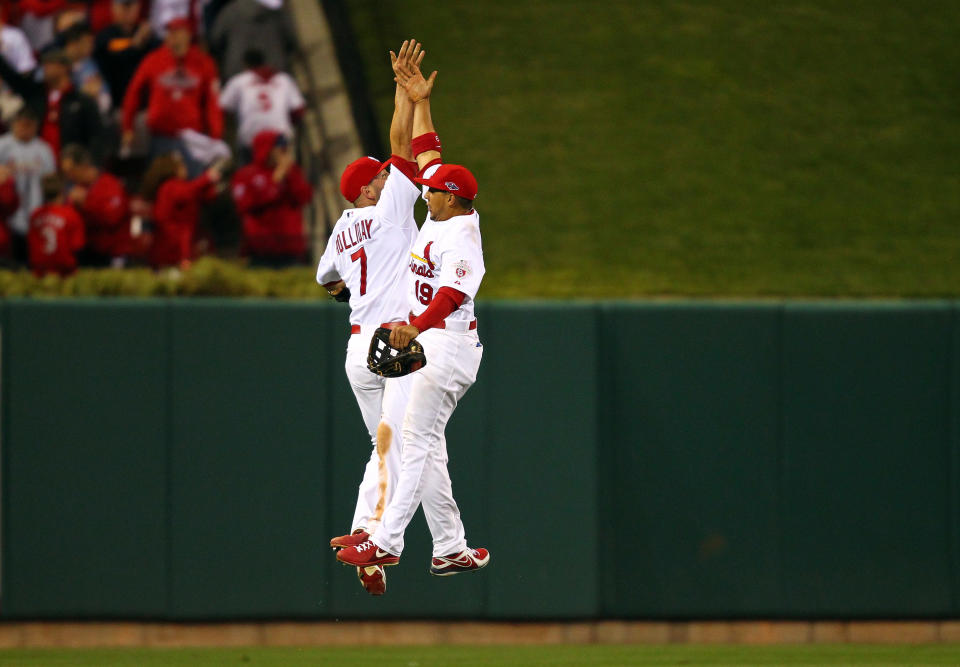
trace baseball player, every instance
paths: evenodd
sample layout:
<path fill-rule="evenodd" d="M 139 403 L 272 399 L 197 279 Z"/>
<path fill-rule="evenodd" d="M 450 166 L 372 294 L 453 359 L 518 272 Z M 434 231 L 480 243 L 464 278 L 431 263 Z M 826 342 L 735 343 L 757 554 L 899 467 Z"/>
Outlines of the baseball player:
<path fill-rule="evenodd" d="M 385 164 L 371 157 L 361 158 L 348 165 L 341 178 L 341 194 L 355 206 L 345 211 L 336 224 L 318 266 L 317 279 L 337 300 L 349 302 L 351 333 L 347 347 L 345 370 L 363 417 L 373 448 L 360 485 L 351 534 L 334 538 L 330 543 L 333 549 L 348 546 L 352 536 L 373 534 L 395 489 L 399 472 L 401 443 L 400 430 L 411 378 L 398 378 L 395 390 L 385 397 L 384 391 L 386 380 L 370 372 L 365 365 L 371 337 L 378 327 L 392 327 L 405 323 L 408 311 L 402 292 L 398 287 L 417 230 L 412 211 L 421 190 L 414 183 L 417 165 L 408 159 L 412 156 L 410 144 L 413 104 L 398 85 L 395 109 L 390 133 L 393 156 Z M 357 570 L 362 584 L 371 594 L 378 595 L 385 591 L 385 574 L 381 566 L 374 564 Z"/>
<path fill-rule="evenodd" d="M 404 531 L 421 502 L 434 541 L 430 573 L 441 577 L 486 567 L 491 556 L 486 549 L 468 547 L 446 464 L 448 459 L 444 430 L 458 402 L 475 381 L 482 355 L 473 303 L 485 271 L 478 215 L 473 206 L 478 184 L 468 168 L 440 162 L 440 144 L 432 123 L 429 98 L 437 71 L 426 81 L 419 70 L 419 45 L 413 40 L 404 43 L 398 56 L 391 53 L 397 80 L 414 104 L 412 148 L 423 175 L 415 180 L 424 186 L 429 215 L 422 226 L 408 258 L 406 285 L 410 322 L 392 329 L 390 345 L 400 349 L 417 337 L 427 354 L 427 365 L 411 375 L 412 385 L 403 424 L 403 445 L 401 469 L 397 487 L 383 515 L 377 532 L 361 543 L 338 551 L 337 560 L 358 567 L 397 565 L 404 546 Z"/>

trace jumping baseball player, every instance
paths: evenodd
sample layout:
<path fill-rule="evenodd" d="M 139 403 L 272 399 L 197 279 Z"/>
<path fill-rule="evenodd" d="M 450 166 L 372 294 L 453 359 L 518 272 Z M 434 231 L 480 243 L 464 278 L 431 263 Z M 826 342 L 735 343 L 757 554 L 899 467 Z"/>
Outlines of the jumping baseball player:
<path fill-rule="evenodd" d="M 429 98 L 437 71 L 426 81 L 419 70 L 419 45 L 413 40 L 404 43 L 397 57 L 391 52 L 396 78 L 414 104 L 412 147 L 423 176 L 415 180 L 424 186 L 429 214 L 419 233 L 408 258 L 406 284 L 410 323 L 393 328 L 390 338 L 391 346 L 402 349 L 415 337 L 423 346 L 428 363 L 410 376 L 413 380 L 403 424 L 403 448 L 399 481 L 375 534 L 363 541 L 338 552 L 337 560 L 358 567 L 397 565 L 404 546 L 404 531 L 421 503 L 433 538 L 432 575 L 445 576 L 479 569 L 487 565 L 491 556 L 486 549 L 468 547 L 446 464 L 448 459 L 444 430 L 458 402 L 475 381 L 482 355 L 474 312 L 474 299 L 485 271 L 478 215 L 473 206 L 478 184 L 470 171 L 460 165 L 440 164 L 440 144 L 432 123 Z"/>
<path fill-rule="evenodd" d="M 347 347 L 345 370 L 363 417 L 373 448 L 360 485 L 351 534 L 366 535 L 375 533 L 385 507 L 395 490 L 399 473 L 401 444 L 400 429 L 412 378 L 399 378 L 394 391 L 385 397 L 385 380 L 367 370 L 366 357 L 371 337 L 378 327 L 391 327 L 405 323 L 408 311 L 402 291 L 398 288 L 417 229 L 412 210 L 421 190 L 413 182 L 416 172 L 410 145 L 413 104 L 398 85 L 395 109 L 390 133 L 393 156 L 385 164 L 371 157 L 361 158 L 348 165 L 341 178 L 341 194 L 355 206 L 345 211 L 336 224 L 318 266 L 317 279 L 337 300 L 349 302 L 351 334 Z M 385 572 L 375 564 L 357 570 L 362 584 L 371 594 L 380 595 L 385 591 Z M 341 548 L 350 534 L 332 539 L 330 547 Z"/>

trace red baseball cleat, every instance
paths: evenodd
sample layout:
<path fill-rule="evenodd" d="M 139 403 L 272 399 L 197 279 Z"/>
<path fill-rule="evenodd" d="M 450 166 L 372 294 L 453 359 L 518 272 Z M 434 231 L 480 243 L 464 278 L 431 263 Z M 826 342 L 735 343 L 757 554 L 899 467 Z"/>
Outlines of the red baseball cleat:
<path fill-rule="evenodd" d="M 344 563 L 358 567 L 366 567 L 376 565 L 396 565 L 399 561 L 399 557 L 388 552 L 381 550 L 376 544 L 368 540 L 357 546 L 353 546 L 341 549 L 337 554 L 337 559 Z"/>
<path fill-rule="evenodd" d="M 369 534 L 365 531 L 361 529 L 357 529 L 350 534 L 333 538 L 330 542 L 330 547 L 335 550 L 345 548 L 356 546 L 369 539 Z"/>
<path fill-rule="evenodd" d="M 476 571 L 484 567 L 489 563 L 490 555 L 487 549 L 481 548 L 473 549 L 469 548 L 459 553 L 441 557 L 434 557 L 431 562 L 430 573 L 436 576 L 449 576 L 464 572 Z"/>
<path fill-rule="evenodd" d="M 357 574 L 361 584 L 368 593 L 374 596 L 379 596 L 385 594 L 386 584 L 386 572 L 384 568 L 378 565 L 362 568 L 357 566 Z"/>

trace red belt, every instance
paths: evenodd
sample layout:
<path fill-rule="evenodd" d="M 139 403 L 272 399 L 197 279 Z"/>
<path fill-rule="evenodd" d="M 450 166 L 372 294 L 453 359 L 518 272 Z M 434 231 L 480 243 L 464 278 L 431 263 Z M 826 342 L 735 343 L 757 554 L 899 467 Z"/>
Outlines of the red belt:
<path fill-rule="evenodd" d="M 444 319 L 439 322 L 432 328 L 441 329 L 446 329 L 446 324 Z M 468 330 L 477 330 L 477 320 L 475 319 L 470 322 L 468 326 Z M 411 323 L 416 317 L 413 312 L 410 312 L 408 316 Z"/>
<path fill-rule="evenodd" d="M 392 329 L 407 323 L 404 321 L 396 321 L 394 322 L 383 323 L 379 325 L 382 328 Z M 361 332 L 361 325 L 353 324 L 351 327 L 351 334 L 357 334 Z"/>

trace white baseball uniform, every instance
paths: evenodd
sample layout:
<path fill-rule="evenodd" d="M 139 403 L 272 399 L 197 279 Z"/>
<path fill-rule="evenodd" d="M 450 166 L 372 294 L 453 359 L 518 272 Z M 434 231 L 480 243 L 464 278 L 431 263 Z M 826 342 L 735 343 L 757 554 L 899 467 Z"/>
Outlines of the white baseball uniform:
<path fill-rule="evenodd" d="M 446 556 L 466 549 L 465 532 L 453 494 L 447 466 L 448 457 L 444 430 L 458 402 L 475 381 L 483 350 L 476 331 L 474 300 L 485 272 L 478 214 L 472 211 L 440 222 L 428 217 L 418 235 L 408 259 L 406 284 L 408 303 L 415 316 L 423 312 L 441 287 L 450 287 L 466 294 L 460 307 L 443 321 L 444 328 L 435 327 L 417 335 L 427 358 L 426 367 L 408 376 L 413 379 L 403 425 L 403 450 L 399 481 L 373 541 L 379 548 L 399 556 L 404 546 L 403 533 L 421 502 L 433 539 L 433 556 Z"/>
<path fill-rule="evenodd" d="M 409 310 L 402 287 L 402 276 L 417 229 L 413 216 L 413 207 L 420 192 L 416 185 L 397 168 L 392 166 L 377 205 L 346 210 L 336 224 L 318 266 L 317 281 L 324 285 L 342 279 L 350 291 L 350 313 L 351 334 L 347 346 L 345 370 L 358 404 L 373 447 L 360 487 L 351 529 L 365 528 L 371 534 L 375 532 L 381 515 L 395 490 L 402 448 L 401 427 L 412 378 L 402 378 L 389 381 L 394 386 L 387 396 L 384 391 L 387 381 L 366 369 L 366 360 L 371 339 L 376 329 L 386 323 L 405 321 Z M 377 429 L 381 419 L 390 431 L 390 436 L 378 446 Z"/>
<path fill-rule="evenodd" d="M 256 72 L 247 70 L 232 77 L 226 84 L 220 96 L 220 104 L 223 109 L 237 114 L 239 126 L 237 134 L 241 144 L 248 147 L 252 145 L 254 137 L 263 130 L 272 130 L 282 133 L 289 138 L 294 134 L 289 114 L 304 108 L 305 102 L 297 85 L 291 76 L 282 72 L 276 72 L 267 79 Z"/>

